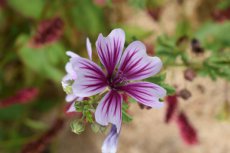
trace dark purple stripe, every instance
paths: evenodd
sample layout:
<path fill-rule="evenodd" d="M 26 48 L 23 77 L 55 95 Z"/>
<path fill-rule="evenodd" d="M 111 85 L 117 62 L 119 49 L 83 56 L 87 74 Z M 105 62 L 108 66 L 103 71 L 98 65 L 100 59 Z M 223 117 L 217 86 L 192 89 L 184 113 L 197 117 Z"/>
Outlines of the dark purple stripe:
<path fill-rule="evenodd" d="M 125 68 L 129 66 L 129 64 L 128 64 L 133 56 L 137 53 L 137 52 L 136 48 L 131 54 L 132 55 L 128 55 L 131 53 L 128 51 L 126 52 L 128 52 L 125 58 L 124 59 L 123 63 L 120 64 L 122 64 L 120 70 L 123 71 L 124 71 Z"/>
<path fill-rule="evenodd" d="M 79 65 L 80 64 L 84 65 L 79 68 L 90 70 L 96 73 L 97 74 L 102 75 L 100 76 L 104 76 L 104 73 L 98 68 L 94 65 L 88 62 L 89 61 L 85 61 L 83 62 L 79 61 Z"/>
<path fill-rule="evenodd" d="M 119 94 L 114 91 L 110 91 L 108 94 L 108 95 L 104 101 L 102 108 L 102 110 L 106 109 L 105 112 L 108 117 L 108 115 L 109 113 L 113 113 L 113 116 L 115 116 L 117 111 L 119 111 L 119 117 L 121 117 L 121 111 L 117 109 L 121 109 L 121 103 L 120 105 L 121 98 Z M 114 108 L 113 112 L 109 112 L 110 110 L 110 108 L 114 106 L 111 105 L 115 105 Z"/>
<path fill-rule="evenodd" d="M 138 59 L 135 63 L 133 63 L 131 64 L 130 62 L 129 66 L 125 67 L 127 68 L 123 71 L 127 74 L 129 71 L 133 70 L 133 68 L 134 68 L 140 63 L 143 58 Z M 128 67 L 128 70 L 126 70 L 127 69 Z"/>
<path fill-rule="evenodd" d="M 145 76 L 143 75 L 149 74 L 149 70 L 153 69 L 151 68 L 153 67 L 148 67 L 148 64 L 145 65 L 134 72 L 129 74 L 130 78 L 131 80 L 131 78 L 135 78 L 141 76 Z"/>

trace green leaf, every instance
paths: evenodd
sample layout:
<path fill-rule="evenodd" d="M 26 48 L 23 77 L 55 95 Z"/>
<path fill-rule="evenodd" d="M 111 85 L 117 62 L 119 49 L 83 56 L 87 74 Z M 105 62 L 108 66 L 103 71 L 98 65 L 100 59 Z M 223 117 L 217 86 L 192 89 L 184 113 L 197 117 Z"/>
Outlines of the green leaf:
<path fill-rule="evenodd" d="M 6 134 L 6 131 L 5 133 L 3 127 L 0 127 L 0 140 L 1 142 L 4 138 Z"/>
<path fill-rule="evenodd" d="M 123 110 L 127 110 L 129 107 L 129 105 L 128 104 L 124 102 L 123 104 L 122 102 L 122 108 Z"/>
<path fill-rule="evenodd" d="M 130 106 L 126 103 L 122 103 L 122 121 L 126 123 L 128 123 L 132 121 L 132 116 L 127 113 L 127 111 L 129 107 Z"/>
<path fill-rule="evenodd" d="M 112 28 L 116 28 L 119 27 L 123 29 L 125 31 L 126 35 L 126 42 L 129 43 L 135 40 L 141 40 L 148 37 L 154 33 L 151 31 L 149 31 L 140 27 L 136 26 L 126 25 L 116 24 L 112 26 L 114 27 Z"/>
<path fill-rule="evenodd" d="M 189 59 L 188 55 L 184 52 L 181 54 L 181 58 L 184 64 L 187 65 L 189 64 Z"/>
<path fill-rule="evenodd" d="M 230 1 L 228 0 L 224 0 L 226 1 L 221 1 L 217 4 L 217 8 L 218 8 L 222 10 L 224 9 L 228 9 L 230 6 Z"/>
<path fill-rule="evenodd" d="M 219 77 L 221 77 L 225 79 L 230 80 L 230 72 L 229 68 L 230 64 L 230 54 L 222 52 L 222 54 L 215 53 L 211 53 L 213 54 L 203 62 L 203 67 L 198 71 L 199 73 L 200 74 L 204 76 L 209 76 L 214 80 L 215 80 Z"/>
<path fill-rule="evenodd" d="M 173 37 L 170 37 L 166 35 L 162 35 L 158 37 L 156 43 L 156 55 L 160 56 L 162 60 L 163 61 L 165 66 L 175 64 L 177 57 L 179 57 L 182 53 L 183 55 L 183 51 L 181 51 L 180 47 L 177 46 L 176 43 L 177 40 Z"/>
<path fill-rule="evenodd" d="M 77 112 L 83 112 L 84 106 L 85 105 L 81 102 L 75 102 L 75 105 L 74 105 Z"/>
<path fill-rule="evenodd" d="M 36 111 L 40 112 L 41 113 L 47 112 L 49 111 L 61 102 L 62 102 L 61 99 L 53 98 L 55 99 L 49 99 L 46 97 L 47 98 L 42 99 L 44 98 L 41 98 L 34 102 L 32 105 L 33 108 L 37 110 Z"/>
<path fill-rule="evenodd" d="M 5 108 L 0 109 L 0 120 L 16 120 L 20 119 L 23 115 L 23 111 L 24 112 L 26 111 L 26 107 L 27 106 L 23 105 L 16 104 Z"/>
<path fill-rule="evenodd" d="M 6 2 L 10 4 L 9 5 L 17 11 L 25 16 L 30 17 L 39 18 L 42 12 L 42 10 L 45 4 L 45 0 L 32 0 L 34 1 L 28 0 L 9 0 Z"/>
<path fill-rule="evenodd" d="M 162 73 L 164 74 L 157 75 L 152 77 L 150 77 L 144 80 L 146 80 L 146 81 L 158 84 L 162 83 L 165 79 L 166 77 L 166 73 Z"/>
<path fill-rule="evenodd" d="M 26 119 L 25 122 L 26 125 L 31 128 L 37 130 L 43 130 L 47 128 L 47 125 L 44 123 L 43 122 L 30 119 Z"/>
<path fill-rule="evenodd" d="M 142 9 L 146 7 L 146 1 L 148 0 L 130 0 L 128 1 L 130 5 L 136 8 Z"/>
<path fill-rule="evenodd" d="M 188 22 L 185 18 L 181 20 L 180 20 L 177 25 L 176 29 L 176 33 L 177 37 L 178 38 L 182 36 L 190 36 L 191 34 L 191 25 L 189 21 Z"/>
<path fill-rule="evenodd" d="M 159 85 L 162 87 L 167 91 L 167 95 L 173 95 L 176 91 L 177 90 L 173 87 L 167 84 L 163 83 Z"/>
<path fill-rule="evenodd" d="M 226 34 L 226 31 L 230 31 L 230 22 L 227 22 L 227 21 L 223 23 L 217 23 L 209 22 L 205 24 L 196 32 L 195 37 L 199 39 L 200 40 L 203 47 L 209 49 L 213 51 L 217 51 L 218 52 L 222 49 L 230 46 L 230 35 Z"/>
<path fill-rule="evenodd" d="M 92 123 L 94 122 L 92 113 L 89 111 L 87 111 L 83 113 L 85 117 L 87 122 Z"/>
<path fill-rule="evenodd" d="M 132 103 L 136 103 L 136 100 L 129 96 L 128 98 L 128 102 Z"/>
<path fill-rule="evenodd" d="M 168 95 L 171 95 L 175 93 L 175 88 L 169 85 L 164 82 L 166 77 L 166 73 L 158 75 L 145 79 L 145 81 L 146 81 L 157 84 L 163 88 L 166 89 Z"/>
<path fill-rule="evenodd" d="M 126 123 L 128 123 L 132 121 L 133 120 L 132 116 L 127 113 L 126 111 L 122 110 L 122 121 Z"/>
<path fill-rule="evenodd" d="M 102 10 L 100 8 L 93 4 L 91 0 L 79 0 L 75 1 L 72 1 L 71 7 L 70 5 L 69 7 L 73 20 L 74 24 L 77 25 L 78 30 L 87 32 L 90 35 L 96 35 L 104 31 L 104 29 L 105 25 L 104 20 L 105 22 Z"/>
<path fill-rule="evenodd" d="M 23 44 L 19 50 L 19 54 L 20 58 L 26 66 L 37 73 L 42 77 L 45 77 L 59 83 L 61 79 L 64 75 L 63 71 L 64 69 L 64 64 L 63 64 L 66 59 L 65 50 L 63 46 L 61 44 L 57 43 L 43 46 L 45 47 L 37 48 L 31 48 L 27 42 L 29 41 L 28 37 L 26 36 L 21 36 L 18 41 L 19 44 Z M 57 65 L 62 64 L 62 70 L 59 69 Z"/>

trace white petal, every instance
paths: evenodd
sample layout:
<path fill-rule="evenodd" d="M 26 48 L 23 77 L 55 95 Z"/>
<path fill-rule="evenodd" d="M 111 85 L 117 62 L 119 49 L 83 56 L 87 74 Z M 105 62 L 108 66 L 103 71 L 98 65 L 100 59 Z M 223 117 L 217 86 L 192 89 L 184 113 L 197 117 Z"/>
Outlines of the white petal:
<path fill-rule="evenodd" d="M 74 57 L 81 57 L 79 55 L 71 51 L 67 51 L 66 53 L 69 57 L 73 58 Z"/>

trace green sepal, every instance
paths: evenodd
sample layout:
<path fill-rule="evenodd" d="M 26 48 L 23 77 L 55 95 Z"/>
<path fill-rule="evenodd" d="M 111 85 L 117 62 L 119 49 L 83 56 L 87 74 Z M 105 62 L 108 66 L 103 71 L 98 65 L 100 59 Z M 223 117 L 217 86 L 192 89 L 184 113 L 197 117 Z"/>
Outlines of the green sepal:
<path fill-rule="evenodd" d="M 100 132 L 101 133 L 105 132 L 106 128 L 105 126 L 102 126 L 96 123 L 92 123 L 91 126 L 92 131 L 96 133 Z"/>
<path fill-rule="evenodd" d="M 72 92 L 72 86 L 67 86 L 64 88 L 63 89 L 66 93 L 67 94 L 71 94 Z"/>

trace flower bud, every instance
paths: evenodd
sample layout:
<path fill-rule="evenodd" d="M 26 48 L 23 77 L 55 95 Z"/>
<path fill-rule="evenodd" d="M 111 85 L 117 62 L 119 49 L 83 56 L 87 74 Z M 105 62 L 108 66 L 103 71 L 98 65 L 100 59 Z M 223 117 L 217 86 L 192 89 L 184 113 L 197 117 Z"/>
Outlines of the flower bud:
<path fill-rule="evenodd" d="M 192 52 L 193 52 L 197 54 L 200 54 L 204 52 L 204 49 L 201 47 L 200 42 L 198 39 L 194 38 L 194 40 L 193 38 L 191 42 Z"/>
<path fill-rule="evenodd" d="M 73 133 L 77 134 L 81 134 L 85 129 L 85 127 L 81 121 L 73 121 L 70 126 L 71 126 L 71 129 Z"/>
<path fill-rule="evenodd" d="M 196 76 L 196 72 L 191 68 L 187 68 L 184 72 L 184 78 L 189 81 L 193 81 L 193 80 Z"/>
<path fill-rule="evenodd" d="M 183 89 L 179 91 L 179 96 L 185 100 L 189 99 L 191 96 L 192 96 L 190 91 L 186 89 Z"/>

